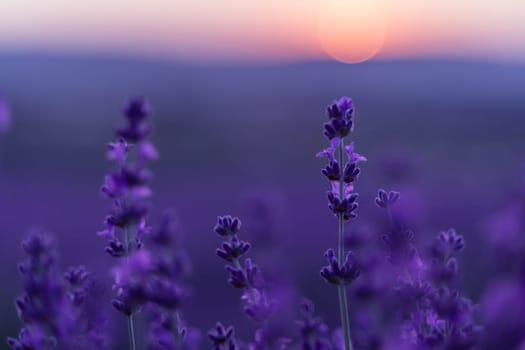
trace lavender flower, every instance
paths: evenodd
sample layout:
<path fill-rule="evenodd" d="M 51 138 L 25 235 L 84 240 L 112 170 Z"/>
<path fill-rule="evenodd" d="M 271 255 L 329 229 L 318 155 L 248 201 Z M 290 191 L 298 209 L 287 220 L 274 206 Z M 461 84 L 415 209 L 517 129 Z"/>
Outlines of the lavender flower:
<path fill-rule="evenodd" d="M 218 221 L 214 228 L 215 232 L 220 236 L 226 239 L 223 243 L 222 248 L 218 248 L 216 252 L 219 257 L 229 263 L 225 267 L 230 274 L 228 282 L 236 288 L 243 289 L 244 312 L 248 317 L 257 322 L 261 322 L 267 319 L 273 311 L 274 302 L 268 299 L 266 293 L 263 289 L 263 285 L 258 266 L 254 264 L 250 258 L 242 259 L 244 255 L 250 250 L 250 244 L 239 239 L 237 233 L 241 225 L 241 221 L 238 218 L 227 215 L 228 216 L 218 217 Z"/>
<path fill-rule="evenodd" d="M 264 283 L 260 275 L 257 265 L 253 264 L 250 258 L 243 258 L 250 248 L 249 243 L 240 240 L 237 234 L 241 225 L 241 221 L 237 218 L 227 215 L 228 216 L 219 217 L 214 229 L 217 234 L 225 239 L 222 248 L 217 249 L 217 255 L 228 263 L 225 267 L 230 274 L 228 281 L 232 286 L 243 290 L 241 298 L 243 305 L 243 310 L 245 315 L 260 326 L 255 333 L 256 334 L 254 342 L 250 344 L 249 348 L 256 350 L 268 348 L 281 348 L 288 343 L 287 339 L 280 337 L 274 337 L 270 331 L 268 322 L 275 309 L 276 301 L 268 296 Z"/>
<path fill-rule="evenodd" d="M 100 327 L 105 325 L 103 315 L 99 312 L 90 312 L 89 306 L 93 302 L 98 302 L 100 294 L 95 292 L 94 283 L 85 267 L 70 267 L 65 274 L 61 274 L 57 265 L 57 258 L 54 241 L 49 235 L 41 232 L 33 232 L 27 239 L 22 242 L 22 247 L 28 258 L 18 266 L 23 278 L 24 293 L 16 300 L 16 304 L 19 317 L 25 324 L 20 333 L 18 339 L 9 338 L 7 342 L 10 347 L 15 350 L 33 349 L 37 350 L 61 348 L 90 349 L 94 347 L 101 349 L 107 348 L 107 338 L 104 329 Z"/>
<path fill-rule="evenodd" d="M 152 192 L 149 186 L 149 182 L 152 176 L 150 171 L 146 168 L 148 162 L 157 158 L 158 154 L 154 147 L 147 138 L 151 130 L 147 120 L 150 108 L 143 99 L 131 99 L 124 108 L 124 115 L 128 125 L 116 131 L 118 139 L 108 145 L 107 158 L 115 162 L 115 170 L 106 176 L 101 190 L 113 203 L 113 208 L 105 221 L 106 228 L 98 233 L 102 236 L 107 237 L 108 243 L 106 250 L 111 256 L 120 257 L 127 255 L 130 250 L 140 248 L 142 244 L 141 239 L 144 234 L 149 233 L 150 229 L 146 224 L 146 215 L 148 211 L 147 198 L 151 196 Z M 122 231 L 123 241 L 117 234 L 117 229 Z"/>
<path fill-rule="evenodd" d="M 214 350 L 238 350 L 240 349 L 236 343 L 234 332 L 234 327 L 230 326 L 225 328 L 219 321 L 215 327 L 215 328 L 209 331 L 208 335 L 212 342 Z"/>
<path fill-rule="evenodd" d="M 162 308 L 155 304 L 149 304 L 145 309 L 146 320 L 148 323 L 148 330 L 146 338 L 146 346 L 147 350 L 168 350 L 172 349 L 189 350 L 195 350 L 199 349 L 200 336 L 200 332 L 194 328 L 186 326 L 177 313 L 171 313 L 167 312 Z"/>
<path fill-rule="evenodd" d="M 105 229 L 99 232 L 99 235 L 106 237 L 108 241 L 105 252 L 114 257 L 129 257 L 131 252 L 141 248 L 143 235 L 149 233 L 150 229 L 146 224 L 146 217 L 148 210 L 147 199 L 153 194 L 148 184 L 152 176 L 147 167 L 148 162 L 158 158 L 158 153 L 148 138 L 152 128 L 147 120 L 151 110 L 147 102 L 142 98 L 133 98 L 127 102 L 123 109 L 126 125 L 115 132 L 118 140 L 109 144 L 107 156 L 109 160 L 114 161 L 115 169 L 106 176 L 101 190 L 113 203 L 113 208 L 105 220 Z M 113 306 L 120 312 L 127 316 L 131 349 L 136 350 L 133 315 L 147 300 L 145 287 L 142 283 L 148 268 L 145 254 L 136 254 L 131 260 L 121 264 L 115 271 L 117 296 L 112 302 Z M 165 285 L 158 285 L 163 292 L 174 294 L 173 291 L 166 291 Z M 132 267 L 138 267 L 138 271 L 132 271 Z M 117 231 L 121 232 L 120 238 Z"/>
<path fill-rule="evenodd" d="M 379 207 L 384 208 L 391 207 L 396 203 L 400 196 L 400 193 L 395 191 L 388 191 L 388 192 L 382 189 L 378 189 L 378 195 L 375 200 L 375 202 Z"/>
<path fill-rule="evenodd" d="M 330 141 L 336 137 L 343 138 L 349 134 L 352 129 L 354 112 L 353 103 L 352 99 L 347 97 L 341 97 L 339 100 L 335 101 L 327 107 L 327 116 L 329 121 L 324 124 L 324 134 Z"/>
<path fill-rule="evenodd" d="M 105 313 L 101 309 L 99 304 L 101 299 L 105 297 L 105 288 L 93 278 L 85 266 L 75 266 L 66 270 L 64 277 L 68 284 L 67 295 L 72 305 L 75 322 L 73 333 L 75 335 L 74 344 L 75 349 L 108 349 L 110 345 L 107 335 L 108 323 L 108 319 Z"/>
<path fill-rule="evenodd" d="M 321 318 L 314 316 L 315 310 L 313 302 L 307 299 L 302 299 L 300 307 L 300 311 L 301 319 L 297 323 L 299 327 L 301 338 L 301 350 L 331 350 L 332 346 L 329 340 L 329 332 L 328 327 Z"/>
<path fill-rule="evenodd" d="M 37 349 L 45 349 L 52 348 L 52 344 L 59 342 L 63 344 L 67 339 L 69 328 L 72 324 L 72 316 L 66 296 L 66 290 L 64 282 L 56 266 L 56 254 L 54 242 L 49 235 L 38 232 L 34 232 L 21 244 L 27 259 L 19 265 L 19 270 L 23 278 L 24 293 L 15 301 L 19 317 L 26 325 L 21 332 L 18 340 L 9 337 L 8 342 L 12 349 L 21 349 L 28 344 L 32 344 Z"/>
<path fill-rule="evenodd" d="M 430 252 L 432 259 L 432 267 L 431 272 L 436 284 L 442 284 L 449 285 L 454 282 L 458 272 L 458 262 L 455 256 L 464 249 L 464 238 L 453 229 L 449 229 L 448 231 L 444 231 L 440 233 L 431 248 Z"/>
<path fill-rule="evenodd" d="M 345 256 L 344 241 L 344 223 L 356 217 L 357 201 L 358 195 L 354 191 L 354 183 L 360 173 L 358 163 L 366 160 L 366 158 L 354 152 L 354 142 L 345 146 L 344 139 L 353 129 L 354 108 L 352 98 L 342 97 L 327 107 L 328 122 L 324 123 L 324 135 L 330 140 L 330 146 L 316 155 L 320 157 L 328 158 L 329 163 L 321 172 L 328 179 L 331 189 L 328 193 L 329 208 L 339 220 L 338 235 L 338 253 L 337 258 L 332 250 L 327 251 L 326 255 L 329 265 L 321 270 L 321 276 L 330 283 L 338 285 L 339 300 L 345 350 L 352 350 L 350 334 L 348 310 L 346 292 L 346 285 L 356 279 L 360 274 L 352 262 L 353 258 L 352 254 Z"/>
<path fill-rule="evenodd" d="M 325 256 L 329 264 L 328 266 L 322 268 L 321 272 L 321 276 L 328 282 L 332 284 L 339 285 L 347 285 L 351 283 L 359 277 L 360 271 L 357 267 L 355 260 L 354 254 L 352 252 L 348 252 L 344 262 L 341 266 L 337 259 L 333 250 L 329 249 L 325 254 Z"/>
<path fill-rule="evenodd" d="M 149 249 L 154 253 L 152 261 L 154 270 L 150 273 L 149 279 L 146 283 L 150 284 L 148 299 L 150 304 L 146 310 L 148 318 L 148 330 L 147 343 L 148 349 L 180 349 L 189 350 L 198 348 L 199 334 L 196 330 L 185 325 L 181 317 L 180 308 L 187 295 L 183 284 L 183 280 L 189 272 L 189 261 L 180 245 L 181 239 L 179 225 L 171 211 L 166 211 L 162 218 L 160 227 L 151 233 Z"/>
<path fill-rule="evenodd" d="M 393 208 L 400 197 L 400 193 L 395 191 L 387 191 L 379 188 L 378 194 L 375 200 L 376 205 L 381 208 L 386 210 L 387 216 L 389 220 L 389 231 L 381 237 L 388 250 L 387 260 L 395 265 L 404 265 L 412 263 L 418 259 L 418 253 L 413 244 L 414 233 L 410 230 L 402 228 L 396 221 L 393 215 Z"/>

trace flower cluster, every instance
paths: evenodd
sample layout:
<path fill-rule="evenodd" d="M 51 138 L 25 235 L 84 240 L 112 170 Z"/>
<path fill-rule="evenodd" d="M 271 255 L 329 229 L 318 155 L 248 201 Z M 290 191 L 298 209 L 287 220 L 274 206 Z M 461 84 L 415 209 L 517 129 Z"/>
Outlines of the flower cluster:
<path fill-rule="evenodd" d="M 405 229 L 398 224 L 393 215 L 392 209 L 400 197 L 400 193 L 395 191 L 387 191 L 379 188 L 375 202 L 378 207 L 385 209 L 389 220 L 389 231 L 382 235 L 382 239 L 386 246 L 388 251 L 387 259 L 395 265 L 398 264 L 407 264 L 411 262 L 417 262 L 418 258 L 418 253 L 413 244 L 414 234 L 411 230 Z"/>
<path fill-rule="evenodd" d="M 236 343 L 234 327 L 230 326 L 225 328 L 219 321 L 214 328 L 207 333 L 213 345 L 213 350 L 238 350 L 240 349 Z"/>
<path fill-rule="evenodd" d="M 425 262 L 418 250 L 412 243 L 414 235 L 411 231 L 403 229 L 398 225 L 392 215 L 391 209 L 400 196 L 398 192 L 379 190 L 375 201 L 378 206 L 387 210 L 391 226 L 390 231 L 382 237 L 389 251 L 387 258 L 399 275 L 394 289 L 398 298 L 398 311 L 404 320 L 401 329 L 401 337 L 407 343 L 422 349 L 444 349 L 448 350 L 463 349 L 474 349 L 479 341 L 479 335 L 480 329 L 477 325 L 474 318 L 474 308 L 470 300 L 461 296 L 459 292 L 453 288 L 458 269 L 458 263 L 455 255 L 464 249 L 464 238 L 452 229 L 440 233 L 430 249 L 429 259 L 430 263 Z"/>
<path fill-rule="evenodd" d="M 313 302 L 308 299 L 302 299 L 300 306 L 300 313 L 301 319 L 297 321 L 300 332 L 301 340 L 301 348 L 304 350 L 331 350 L 332 346 L 329 337 L 329 331 L 328 327 L 321 318 L 315 316 L 315 308 Z"/>
<path fill-rule="evenodd" d="M 261 276 L 259 272 L 258 266 L 254 264 L 250 258 L 242 258 L 250 250 L 250 244 L 239 239 L 237 234 L 241 226 L 241 222 L 238 218 L 228 215 L 219 217 L 214 229 L 217 234 L 225 239 L 221 248 L 218 248 L 216 252 L 219 257 L 227 262 L 225 268 L 230 274 L 228 281 L 232 286 L 244 290 L 241 297 L 244 307 L 243 309 L 246 316 L 261 327 L 256 331 L 255 343 L 250 346 L 254 349 L 260 349 L 262 344 L 273 341 L 268 335 L 267 329 L 264 327 L 275 309 L 275 301 L 268 296 Z M 284 339 L 278 339 L 280 343 Z"/>
<path fill-rule="evenodd" d="M 128 317 L 128 327 L 134 348 L 133 323 L 132 315 L 154 295 L 159 295 L 161 290 L 169 294 L 174 292 L 166 292 L 163 288 L 169 288 L 163 285 L 153 286 L 150 281 L 149 275 L 154 269 L 148 252 L 135 252 L 143 246 L 142 239 L 143 235 L 149 233 L 151 229 L 146 224 L 146 217 L 148 210 L 148 204 L 147 200 L 152 194 L 149 184 L 152 175 L 147 166 L 150 161 L 157 158 L 158 154 L 155 148 L 148 138 L 151 128 L 148 119 L 151 111 L 147 102 L 141 98 L 135 98 L 128 101 L 122 110 L 126 122 L 125 126 L 115 131 L 117 140 L 108 145 L 107 158 L 115 163 L 115 168 L 106 176 L 101 191 L 113 202 L 113 208 L 105 220 L 106 229 L 99 231 L 99 235 L 106 237 L 108 241 L 105 252 L 114 257 L 125 257 L 114 270 L 116 295 L 111 304 L 120 312 Z"/>
<path fill-rule="evenodd" d="M 19 265 L 19 270 L 23 278 L 24 293 L 15 301 L 19 317 L 26 325 L 20 333 L 18 340 L 12 338 L 8 339 L 8 344 L 15 350 L 28 348 L 45 349 L 52 349 L 58 341 L 62 341 L 67 336 L 71 311 L 68 307 L 65 284 L 59 273 L 56 263 L 56 253 L 53 240 L 48 236 L 42 233 L 33 233 L 22 243 L 22 247 L 28 259 Z"/>
<path fill-rule="evenodd" d="M 331 188 L 328 192 L 328 207 L 338 219 L 338 243 L 337 256 L 331 248 L 324 254 L 329 264 L 321 269 L 321 276 L 328 282 L 339 286 L 338 290 L 344 346 L 344 350 L 351 350 L 352 346 L 350 336 L 348 306 L 347 308 L 346 286 L 359 277 L 360 272 L 354 261 L 353 253 L 345 254 L 344 240 L 345 242 L 344 223 L 356 217 L 358 193 L 354 193 L 354 183 L 361 172 L 357 163 L 367 161 L 365 157 L 355 152 L 353 141 L 345 146 L 345 139 L 353 129 L 354 108 L 352 98 L 342 97 L 328 106 L 326 113 L 329 121 L 324 124 L 324 135 L 330 140 L 330 146 L 317 154 L 318 157 L 324 157 L 328 158 L 328 165 L 320 171 L 328 179 Z"/>
<path fill-rule="evenodd" d="M 321 275 L 324 279 L 330 283 L 337 285 L 347 285 L 351 283 L 359 277 L 360 272 L 355 261 L 355 257 L 352 252 L 348 252 L 345 259 L 344 263 L 340 265 L 337 259 L 333 250 L 329 249 L 325 254 L 325 256 L 329 264 L 321 269 Z"/>
<path fill-rule="evenodd" d="M 320 157 L 327 157 L 328 165 L 322 169 L 322 173 L 329 181 L 331 189 L 328 193 L 329 208 L 341 221 L 347 221 L 356 217 L 358 193 L 354 193 L 354 183 L 360 172 L 357 164 L 367 159 L 355 152 L 353 142 L 345 146 L 344 139 L 352 129 L 354 112 L 353 101 L 347 97 L 343 97 L 327 107 L 328 122 L 324 124 L 325 134 L 330 141 L 330 146 L 316 155 Z M 340 248 L 338 258 L 331 249 L 324 254 L 328 261 L 329 265 L 323 268 L 321 274 L 328 282 L 336 284 L 347 284 L 353 281 L 360 274 L 352 263 L 353 255 L 351 254 L 346 256 L 345 262 L 342 262 L 344 255 Z"/>
<path fill-rule="evenodd" d="M 186 326 L 182 319 L 180 309 L 183 302 L 187 296 L 182 280 L 188 275 L 190 268 L 188 259 L 180 245 L 180 230 L 179 225 L 171 211 L 164 212 L 159 229 L 152 232 L 148 247 L 153 253 L 152 262 L 153 268 L 148 278 L 147 284 L 151 286 L 148 298 L 149 304 L 145 311 L 148 323 L 148 332 L 147 336 L 148 350 L 180 349 L 187 350 L 197 349 L 201 335 L 196 329 Z"/>
<path fill-rule="evenodd" d="M 338 222 L 338 248 L 325 251 L 327 265 L 321 268 L 320 275 L 329 284 L 337 286 L 341 326 L 332 331 L 315 312 L 313 303 L 306 299 L 301 302 L 297 333 L 293 340 L 288 327 L 297 316 L 285 314 L 282 300 L 292 305 L 296 302 L 291 275 L 264 281 L 259 268 L 249 256 L 252 246 L 240 237 L 241 220 L 229 215 L 219 217 L 213 231 L 223 240 L 215 253 L 225 264 L 229 284 L 239 290 L 244 315 L 253 323 L 253 339 L 246 341 L 237 336 L 233 326 L 225 327 L 220 321 L 207 333 L 214 350 L 261 350 L 294 348 L 308 350 L 369 350 L 384 349 L 407 350 L 473 350 L 481 348 L 516 348 L 525 344 L 523 309 L 520 304 L 525 294 L 523 282 L 505 282 L 485 295 L 484 317 L 490 331 L 483 344 L 475 306 L 460 290 L 459 255 L 465 248 L 465 238 L 452 229 L 441 232 L 428 249 L 420 249 L 414 233 L 398 216 L 403 202 L 399 192 L 379 189 L 374 203 L 387 215 L 388 227 L 379 239 L 372 226 L 356 223 L 345 236 L 345 224 L 357 217 L 358 197 L 354 185 L 360 173 L 359 163 L 367 159 L 354 151 L 354 142 L 344 143 L 354 127 L 354 108 L 351 98 L 343 97 L 327 107 L 328 120 L 324 125 L 324 134 L 331 144 L 317 156 L 327 158 L 328 163 L 321 171 L 329 182 L 328 207 Z M 129 100 L 123 110 L 126 124 L 116 131 L 117 140 L 109 145 L 107 157 L 116 165 L 105 179 L 102 191 L 112 202 L 113 206 L 105 221 L 106 228 L 99 234 L 107 238 L 106 252 L 117 260 L 112 269 L 114 279 L 111 305 L 127 318 L 130 349 L 137 350 L 137 344 L 147 350 L 196 350 L 200 348 L 201 333 L 184 321 L 183 306 L 190 295 L 187 280 L 191 267 L 182 246 L 179 223 L 171 212 L 166 212 L 158 225 L 148 226 L 146 220 L 151 195 L 149 163 L 159 156 L 149 140 L 151 129 L 149 121 L 150 107 L 142 98 Z M 26 258 L 19 266 L 23 284 L 23 294 L 15 300 L 18 316 L 24 324 L 17 338 L 9 338 L 7 342 L 12 350 L 98 349 L 103 350 L 112 347 L 107 337 L 108 321 L 100 306 L 100 300 L 108 298 L 105 286 L 96 281 L 85 266 L 73 266 L 62 272 L 58 266 L 54 242 L 47 234 L 35 233 L 21 244 Z M 275 254 L 271 230 L 278 226 L 271 221 L 272 203 L 257 206 L 264 214 L 258 220 L 257 237 L 268 246 L 261 253 L 273 261 L 277 272 L 282 273 L 284 254 Z M 139 324 L 143 333 L 135 338 Z M 524 268 L 520 265 L 519 276 L 523 277 Z"/>
<path fill-rule="evenodd" d="M 353 127 L 354 108 L 352 99 L 346 97 L 342 97 L 327 107 L 327 116 L 329 120 L 324 125 L 324 135 L 330 140 L 337 138 L 341 139 L 345 137 L 349 134 Z"/>
<path fill-rule="evenodd" d="M 150 113 L 150 108 L 146 101 L 141 98 L 130 99 L 123 109 L 123 113 L 127 123 L 124 127 L 116 131 L 117 140 L 109 144 L 107 158 L 115 162 L 115 170 L 106 176 L 101 190 L 113 203 L 113 208 L 105 220 L 106 228 L 98 233 L 108 239 L 107 253 L 115 257 L 121 257 L 127 255 L 129 251 L 138 248 L 142 245 L 141 239 L 144 234 L 149 232 L 149 228 L 146 224 L 146 215 L 148 211 L 147 198 L 151 196 L 152 192 L 149 186 L 149 182 L 152 176 L 147 167 L 148 162 L 159 157 L 155 148 L 148 139 L 151 129 L 148 122 L 148 117 Z M 122 231 L 123 240 L 117 234 L 116 229 Z"/>
<path fill-rule="evenodd" d="M 54 240 L 47 234 L 40 232 L 33 232 L 27 239 L 22 242 L 22 247 L 27 257 L 19 266 L 19 270 L 22 275 L 24 292 L 16 301 L 16 305 L 19 317 L 26 325 L 21 329 L 18 339 L 8 338 L 8 345 L 14 350 L 43 350 L 60 348 L 91 349 L 95 347 L 101 349 L 106 349 L 108 345 L 104 327 L 105 323 L 105 316 L 92 307 L 101 295 L 97 290 L 94 283 L 85 267 L 71 267 L 64 274 L 60 273 L 57 263 L 57 255 Z"/>

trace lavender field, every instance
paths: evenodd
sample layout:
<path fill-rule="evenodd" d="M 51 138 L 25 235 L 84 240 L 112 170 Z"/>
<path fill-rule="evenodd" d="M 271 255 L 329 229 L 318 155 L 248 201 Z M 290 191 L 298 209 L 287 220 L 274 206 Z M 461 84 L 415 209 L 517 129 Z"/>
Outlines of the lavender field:
<path fill-rule="evenodd" d="M 0 247 L 1 310 L 0 335 L 12 349 L 340 349 L 344 350 L 393 349 L 525 349 L 525 97 L 525 65 L 468 61 L 420 60 L 376 61 L 353 65 L 323 62 L 278 64 L 230 65 L 187 64 L 93 56 L 32 55 L 0 54 Z"/>

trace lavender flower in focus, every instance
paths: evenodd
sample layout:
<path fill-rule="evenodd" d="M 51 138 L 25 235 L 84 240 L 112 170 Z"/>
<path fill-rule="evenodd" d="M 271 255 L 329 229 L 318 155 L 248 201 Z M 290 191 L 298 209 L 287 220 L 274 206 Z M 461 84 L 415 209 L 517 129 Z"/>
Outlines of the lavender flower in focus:
<path fill-rule="evenodd" d="M 225 238 L 221 248 L 218 248 L 216 252 L 218 256 L 227 262 L 225 268 L 230 274 L 228 281 L 232 286 L 244 290 L 241 298 L 245 315 L 259 326 L 255 334 L 254 344 L 250 344 L 250 349 L 263 349 L 268 347 L 273 348 L 278 345 L 281 349 L 288 341 L 282 338 L 275 338 L 269 335 L 268 321 L 273 313 L 275 308 L 275 301 L 268 297 L 262 277 L 260 276 L 258 267 L 252 263 L 250 257 L 243 260 L 243 256 L 250 250 L 250 244 L 239 239 L 237 234 L 241 226 L 241 222 L 238 218 L 228 215 L 219 218 L 214 230 L 218 235 Z"/>
<path fill-rule="evenodd" d="M 344 342 L 346 350 L 352 349 L 346 291 L 346 286 L 359 276 L 359 271 L 354 263 L 353 253 L 345 254 L 344 243 L 344 223 L 356 217 L 357 201 L 358 196 L 354 191 L 354 183 L 360 172 L 357 164 L 366 160 L 366 158 L 355 152 L 353 142 L 346 145 L 344 141 L 353 128 L 354 108 L 352 98 L 342 97 L 327 107 L 328 122 L 324 123 L 324 135 L 330 140 L 330 146 L 316 155 L 320 157 L 327 157 L 328 165 L 322 170 L 322 174 L 328 179 L 331 189 L 328 193 L 329 208 L 338 219 L 338 248 L 337 257 L 333 250 L 328 250 L 325 254 L 329 264 L 321 269 L 321 276 L 328 282 L 338 286 L 339 301 Z"/>
<path fill-rule="evenodd" d="M 360 274 L 360 270 L 357 268 L 357 264 L 355 262 L 355 258 L 352 252 L 348 252 L 342 265 L 340 265 L 337 259 L 333 250 L 329 249 L 325 254 L 325 256 L 329 264 L 329 265 L 321 269 L 321 275 L 326 281 L 335 285 L 348 285 L 358 278 Z"/>

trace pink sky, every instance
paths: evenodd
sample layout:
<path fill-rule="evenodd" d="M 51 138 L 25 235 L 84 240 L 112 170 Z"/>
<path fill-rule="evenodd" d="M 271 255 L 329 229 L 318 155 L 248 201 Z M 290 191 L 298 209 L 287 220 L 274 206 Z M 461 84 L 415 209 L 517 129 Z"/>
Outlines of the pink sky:
<path fill-rule="evenodd" d="M 170 59 L 209 61 L 250 61 L 316 60 L 330 57 L 322 43 L 327 34 L 320 35 L 319 23 L 327 5 L 335 1 L 329 0 L 100 0 L 81 1 L 60 0 L 1 0 L 0 5 L 0 51 L 15 50 L 105 53 L 146 56 Z M 375 3 L 374 18 L 379 18 L 382 35 L 378 58 L 453 57 L 525 62 L 525 1 L 513 0 L 492 1 L 476 0 L 339 0 L 348 3 L 363 1 Z M 361 39 L 375 30 L 372 24 L 361 31 Z M 360 16 L 359 11 L 353 11 L 347 17 Z M 343 37 L 351 47 L 353 43 L 350 34 L 348 40 Z"/>

